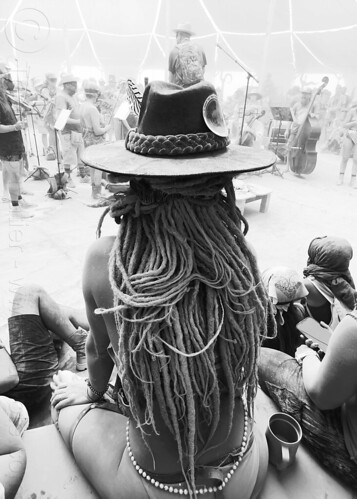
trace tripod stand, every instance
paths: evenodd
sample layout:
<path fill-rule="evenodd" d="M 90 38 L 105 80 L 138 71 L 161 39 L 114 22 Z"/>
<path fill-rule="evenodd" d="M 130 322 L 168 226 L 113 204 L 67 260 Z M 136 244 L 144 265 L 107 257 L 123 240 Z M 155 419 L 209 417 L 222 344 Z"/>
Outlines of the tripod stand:
<path fill-rule="evenodd" d="M 286 143 L 281 141 L 280 140 L 281 131 L 282 125 L 282 121 L 293 121 L 292 115 L 289 107 L 271 107 L 271 110 L 274 120 L 279 121 L 279 125 L 277 133 L 275 139 L 275 145 L 272 140 L 270 149 L 273 150 L 277 157 L 280 157 L 279 150 L 279 144 Z M 272 168 L 270 173 L 278 175 L 282 178 L 284 178 L 283 174 L 276 165 L 276 162 Z"/>
<path fill-rule="evenodd" d="M 32 177 L 38 173 L 39 173 L 41 179 L 48 179 L 50 175 L 49 175 L 48 171 L 41 166 L 38 149 L 38 147 L 35 129 L 33 117 L 33 113 L 32 111 L 30 112 L 31 118 L 35 147 L 37 159 L 38 164 L 36 166 L 34 170 L 24 181 L 25 182 Z M 38 111 L 37 112 L 39 115 Z"/>
<path fill-rule="evenodd" d="M 277 156 L 278 144 L 279 146 L 280 133 L 281 129 L 282 117 L 280 113 L 279 114 L 279 125 L 278 132 L 276 138 L 275 150 L 274 151 Z M 272 174 L 276 174 L 282 178 L 284 178 L 283 174 L 276 165 L 276 163 L 273 164 L 271 172 Z"/>

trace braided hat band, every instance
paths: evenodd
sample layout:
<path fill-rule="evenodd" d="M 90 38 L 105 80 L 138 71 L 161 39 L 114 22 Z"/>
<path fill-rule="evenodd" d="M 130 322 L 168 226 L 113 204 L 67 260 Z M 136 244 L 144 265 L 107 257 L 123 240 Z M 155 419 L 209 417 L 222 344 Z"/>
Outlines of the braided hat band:
<path fill-rule="evenodd" d="M 172 135 L 147 135 L 138 133 L 134 130 L 130 130 L 126 137 L 125 147 L 132 152 L 144 155 L 152 155 L 175 156 L 202 153 L 206 153 L 226 148 L 230 142 L 229 137 L 221 137 L 211 132 L 207 132 Z"/>

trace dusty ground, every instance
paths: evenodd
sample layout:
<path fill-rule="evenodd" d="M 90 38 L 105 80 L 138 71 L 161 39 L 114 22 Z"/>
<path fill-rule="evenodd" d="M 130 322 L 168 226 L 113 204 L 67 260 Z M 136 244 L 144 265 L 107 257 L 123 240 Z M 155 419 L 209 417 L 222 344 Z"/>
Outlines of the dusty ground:
<path fill-rule="evenodd" d="M 84 204 L 90 201 L 90 185 L 79 183 L 78 179 L 74 178 L 77 186 L 66 201 L 56 201 L 46 196 L 48 181 L 25 181 L 25 189 L 34 193 L 26 199 L 39 205 L 33 211 L 35 216 L 31 219 L 24 221 L 11 218 L 8 205 L 2 202 L 0 217 L 1 242 L 0 249 L 0 270 L 1 274 L 0 289 L 0 325 L 4 325 L 10 312 L 13 293 L 18 286 L 26 282 L 36 282 L 44 286 L 59 302 L 69 305 L 82 306 L 81 285 L 81 273 L 87 247 L 95 238 L 95 229 L 102 209 L 89 208 Z M 357 233 L 355 224 L 357 220 L 357 190 L 348 186 L 351 165 L 348 166 L 345 185 L 338 187 L 336 183 L 339 165 L 339 157 L 331 154 L 319 154 L 317 165 L 313 173 L 302 179 L 290 173 L 285 173 L 283 178 L 268 171 L 261 175 L 254 175 L 243 178 L 244 182 L 262 185 L 273 190 L 268 213 L 259 213 L 259 201 L 246 205 L 245 215 L 250 225 L 248 237 L 256 249 L 261 270 L 271 265 L 289 265 L 301 273 L 306 261 L 308 244 L 314 236 L 326 234 L 344 236 L 357 248 Z M 116 233 L 116 225 L 108 218 L 103 225 L 103 235 Z M 51 172 L 56 172 L 57 162 L 46 162 L 41 158 L 41 166 L 48 166 Z M 351 262 L 352 275 L 357 276 L 357 256 Z M 286 166 L 280 164 L 278 169 L 283 170 Z M 32 157 L 32 163 L 37 163 Z"/>

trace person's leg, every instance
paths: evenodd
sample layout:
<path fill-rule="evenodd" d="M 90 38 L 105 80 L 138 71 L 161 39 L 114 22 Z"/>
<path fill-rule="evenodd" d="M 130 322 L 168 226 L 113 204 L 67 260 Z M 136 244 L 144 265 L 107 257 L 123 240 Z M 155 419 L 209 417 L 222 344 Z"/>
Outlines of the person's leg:
<path fill-rule="evenodd" d="M 20 288 L 15 294 L 12 309 L 12 316 L 38 315 L 47 330 L 52 332 L 74 349 L 77 355 L 77 370 L 84 370 L 86 366 L 85 343 L 89 326 L 84 313 L 68 307 L 64 307 L 57 304 L 45 290 L 40 285 L 32 284 Z"/>
<path fill-rule="evenodd" d="M 7 167 L 7 162 L 3 161 L 2 162 L 2 187 L 3 185 L 2 200 L 4 202 L 8 202 L 10 201 L 9 196 L 9 177 Z"/>
<path fill-rule="evenodd" d="M 76 162 L 79 175 L 81 178 L 81 182 L 84 183 L 90 183 L 91 179 L 90 178 L 90 168 L 84 165 L 81 158 L 85 148 L 84 145 L 83 139 L 75 146 L 76 150 Z"/>
<path fill-rule="evenodd" d="M 41 134 L 43 149 L 43 156 L 45 156 L 48 146 L 48 138 L 47 133 L 43 133 Z"/>
<path fill-rule="evenodd" d="M 49 129 L 48 131 L 49 141 L 49 147 L 51 147 L 55 155 L 57 154 L 56 147 L 56 141 L 55 132 L 53 129 Z M 56 160 L 56 157 L 55 158 Z"/>
<path fill-rule="evenodd" d="M 8 174 L 8 185 L 10 196 L 12 208 L 11 207 L 12 216 L 20 218 L 30 218 L 34 215 L 24 212 L 22 208 L 27 208 L 29 204 L 21 203 L 22 199 L 21 191 L 23 168 L 23 160 L 19 161 L 2 161 L 6 165 L 6 169 Z"/>
<path fill-rule="evenodd" d="M 21 179 L 21 166 L 20 161 L 2 161 L 5 165 L 8 175 L 8 185 L 10 196 L 11 202 L 13 206 L 19 206 L 19 200 L 21 197 L 20 185 Z"/>
<path fill-rule="evenodd" d="M 357 188 L 357 147 L 355 144 L 353 147 L 353 160 L 352 169 L 350 186 L 353 188 Z"/>
<path fill-rule="evenodd" d="M 100 198 L 102 185 L 101 183 L 102 181 L 102 173 L 100 170 L 90 167 L 91 184 L 92 188 L 92 199 L 96 199 Z"/>
<path fill-rule="evenodd" d="M 352 152 L 353 144 L 351 140 L 349 138 L 345 137 L 342 144 L 342 154 L 340 166 L 339 176 L 338 180 L 337 185 L 341 185 L 343 184 L 344 176 L 346 170 L 347 164 Z"/>
<path fill-rule="evenodd" d="M 62 151 L 63 161 L 63 165 L 65 173 L 67 173 L 69 181 L 68 183 L 68 187 L 75 187 L 74 183 L 71 176 L 71 166 L 77 165 L 77 160 L 76 151 L 71 142 L 71 135 L 67 133 L 63 134 L 60 134 L 61 145 Z"/>
<path fill-rule="evenodd" d="M 301 424 L 303 432 L 303 442 L 306 446 L 318 460 L 323 465 L 341 479 L 357 488 L 357 465 L 351 460 L 344 442 L 344 435 L 341 420 L 341 413 L 340 409 L 321 411 L 316 407 L 308 396 L 304 387 L 302 375 L 302 366 L 293 358 L 281 352 L 267 348 L 261 348 L 258 370 L 259 383 L 263 391 L 274 401 L 281 411 L 291 415 Z"/>

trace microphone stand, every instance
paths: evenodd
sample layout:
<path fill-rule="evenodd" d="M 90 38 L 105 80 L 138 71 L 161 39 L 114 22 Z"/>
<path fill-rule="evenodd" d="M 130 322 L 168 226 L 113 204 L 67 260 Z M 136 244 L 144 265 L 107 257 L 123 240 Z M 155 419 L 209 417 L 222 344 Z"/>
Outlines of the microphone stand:
<path fill-rule="evenodd" d="M 217 43 L 217 47 L 219 48 L 238 65 L 246 72 L 247 76 L 247 82 L 246 86 L 244 103 L 242 120 L 241 124 L 240 133 L 239 144 L 243 143 L 242 142 L 243 131 L 247 99 L 250 80 L 252 78 L 257 82 L 255 83 L 259 84 L 259 81 L 234 57 L 230 54 L 222 47 Z"/>

